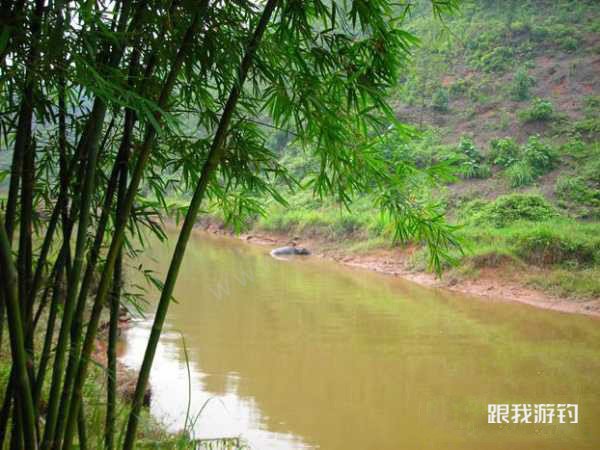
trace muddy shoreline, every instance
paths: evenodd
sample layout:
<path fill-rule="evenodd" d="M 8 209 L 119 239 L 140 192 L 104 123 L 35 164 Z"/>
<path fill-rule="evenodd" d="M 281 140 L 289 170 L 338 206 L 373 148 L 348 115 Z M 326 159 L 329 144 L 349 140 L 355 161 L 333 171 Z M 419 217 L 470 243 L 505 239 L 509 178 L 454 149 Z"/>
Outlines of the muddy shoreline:
<path fill-rule="evenodd" d="M 314 256 L 345 265 L 403 278 L 421 285 L 474 296 L 484 300 L 518 302 L 539 308 L 574 314 L 580 314 L 600 318 L 600 298 L 587 300 L 559 298 L 529 287 L 519 280 L 518 270 L 512 273 L 494 268 L 482 269 L 477 278 L 469 279 L 456 277 L 451 274 L 438 278 L 430 273 L 412 270 L 409 266 L 410 249 L 379 249 L 359 254 L 346 251 L 330 241 L 272 233 L 254 232 L 243 234 L 235 234 L 218 224 L 211 221 L 200 221 L 193 230 L 198 233 L 206 233 L 236 238 L 249 244 L 270 247 L 277 247 L 287 245 L 292 241 L 299 246 L 307 247 Z M 526 270 L 530 271 L 541 270 L 533 267 Z"/>

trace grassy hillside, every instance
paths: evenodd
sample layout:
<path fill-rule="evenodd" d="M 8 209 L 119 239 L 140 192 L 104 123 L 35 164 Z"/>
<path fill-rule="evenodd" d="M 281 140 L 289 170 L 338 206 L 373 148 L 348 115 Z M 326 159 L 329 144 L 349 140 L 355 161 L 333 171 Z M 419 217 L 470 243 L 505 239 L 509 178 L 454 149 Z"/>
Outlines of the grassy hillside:
<path fill-rule="evenodd" d="M 398 119 L 419 129 L 419 137 L 408 142 L 392 135 L 382 146 L 392 159 L 412 162 L 424 170 L 441 164 L 451 167 L 456 179 L 434 187 L 423 187 L 413 194 L 425 202 L 436 203 L 459 228 L 457 233 L 464 243 L 465 255 L 455 254 L 455 275 L 477 277 L 483 268 L 532 268 L 523 282 L 562 296 L 589 298 L 600 296 L 600 119 L 600 3 L 596 1 L 465 1 L 459 14 L 439 22 L 426 10 L 416 8 L 408 20 L 412 31 L 423 39 L 392 96 Z M 269 204 L 267 215 L 252 226 L 256 228 L 338 241 L 355 250 L 366 250 L 390 244 L 391 228 L 367 197 L 357 198 L 350 213 L 332 201 L 319 201 L 306 192 L 292 194 L 289 208 Z M 282 150 L 282 160 L 300 179 L 314 163 L 279 134 L 273 140 Z M 423 250 L 412 257 L 412 265 L 419 269 L 425 269 Z"/>

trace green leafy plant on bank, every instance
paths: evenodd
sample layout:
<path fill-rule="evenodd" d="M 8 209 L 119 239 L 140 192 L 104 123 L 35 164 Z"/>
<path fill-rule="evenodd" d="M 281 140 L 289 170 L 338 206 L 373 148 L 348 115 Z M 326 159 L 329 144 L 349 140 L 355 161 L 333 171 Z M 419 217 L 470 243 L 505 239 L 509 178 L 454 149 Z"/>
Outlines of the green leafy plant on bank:
<path fill-rule="evenodd" d="M 538 178 L 551 170 L 556 166 L 558 158 L 556 151 L 547 143 L 542 141 L 538 135 L 529 137 L 527 143 L 517 150 L 513 141 L 507 139 L 492 141 L 492 153 L 494 162 L 506 168 L 505 175 L 512 188 L 530 185 Z"/>
<path fill-rule="evenodd" d="M 558 217 L 559 213 L 545 198 L 539 195 L 527 194 L 510 194 L 497 197 L 493 202 L 489 202 L 481 200 L 475 200 L 467 204 L 462 208 L 461 215 L 462 220 L 469 224 L 479 225 L 483 224 L 501 228 L 519 221 L 542 222 L 553 218 Z"/>
<path fill-rule="evenodd" d="M 443 88 L 438 88 L 434 93 L 432 99 L 432 108 L 439 112 L 447 112 L 449 108 L 449 95 L 447 90 Z"/>
<path fill-rule="evenodd" d="M 535 98 L 532 102 L 529 107 L 521 110 L 517 112 L 518 117 L 521 121 L 525 123 L 532 122 L 538 122 L 549 121 L 554 118 L 554 105 L 549 100 L 545 100 L 540 98 Z"/>
<path fill-rule="evenodd" d="M 489 158 L 494 165 L 498 165 L 506 168 L 519 161 L 520 157 L 520 150 L 518 144 L 511 138 L 503 138 L 493 139 L 490 143 L 490 149 Z"/>
<path fill-rule="evenodd" d="M 456 148 L 456 152 L 461 174 L 465 179 L 483 179 L 491 177 L 491 167 L 485 162 L 485 158 L 479 149 L 474 144 L 471 138 L 463 136 Z"/>
<path fill-rule="evenodd" d="M 535 79 L 529 75 L 527 70 L 523 68 L 517 71 L 513 79 L 510 90 L 512 96 L 514 100 L 522 101 L 526 100 L 530 98 L 530 90 L 535 84 Z"/>

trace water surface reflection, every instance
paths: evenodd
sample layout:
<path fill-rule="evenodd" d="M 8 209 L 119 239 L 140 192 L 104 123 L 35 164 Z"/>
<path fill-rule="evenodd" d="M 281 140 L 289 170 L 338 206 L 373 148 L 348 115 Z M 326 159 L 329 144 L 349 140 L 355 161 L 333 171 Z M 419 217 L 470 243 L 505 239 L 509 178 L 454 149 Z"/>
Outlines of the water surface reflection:
<path fill-rule="evenodd" d="M 176 429 L 183 427 L 188 398 L 188 378 L 181 336 L 185 337 L 190 362 L 191 412 L 198 412 L 208 398 L 212 398 L 194 427 L 198 436 L 207 437 L 243 435 L 255 449 L 456 449 L 464 450 L 523 449 L 597 449 L 600 442 L 600 429 L 594 426 L 600 416 L 600 330 L 597 320 L 541 310 L 518 304 L 486 302 L 423 288 L 389 277 L 341 267 L 314 259 L 279 261 L 268 256 L 268 249 L 248 246 L 234 240 L 198 235 L 190 243 L 175 294 L 178 303 L 171 306 L 151 377 L 153 392 L 152 412 Z M 487 424 L 487 403 L 580 403 L 579 425 L 512 425 L 501 427 Z M 130 366 L 139 365 L 151 323 L 143 320 L 126 333 L 127 344 L 122 360 Z M 155 269 L 164 271 L 172 250 L 167 246 L 155 245 L 149 257 L 157 261 Z"/>

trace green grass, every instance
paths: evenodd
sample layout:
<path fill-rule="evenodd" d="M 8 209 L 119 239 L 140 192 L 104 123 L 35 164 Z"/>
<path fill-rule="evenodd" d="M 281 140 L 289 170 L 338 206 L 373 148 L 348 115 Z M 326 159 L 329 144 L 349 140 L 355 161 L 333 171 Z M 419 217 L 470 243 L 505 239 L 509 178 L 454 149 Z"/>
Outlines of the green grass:
<path fill-rule="evenodd" d="M 582 268 L 600 266 L 600 224 L 594 223 L 581 223 L 570 220 L 559 218 L 542 222 L 521 221 L 505 227 L 499 228 L 493 225 L 472 225 L 466 226 L 460 230 L 460 235 L 470 248 L 469 256 L 476 255 L 481 255 L 490 250 L 504 253 L 529 264 L 540 266 L 562 266 L 566 268 Z"/>
<path fill-rule="evenodd" d="M 557 269 L 547 272 L 542 275 L 536 275 L 529 278 L 529 285 L 560 297 L 567 298 L 579 298 L 583 299 L 596 298 L 600 297 L 600 269 L 595 268 L 576 271 L 561 269 Z"/>
<path fill-rule="evenodd" d="M 566 217 L 539 195 L 514 194 L 500 197 L 495 202 L 473 201 L 460 206 L 459 220 L 462 225 L 457 233 L 464 245 L 465 254 L 456 253 L 452 255 L 459 263 L 453 272 L 467 276 L 475 276 L 478 270 L 486 267 L 519 269 L 526 274 L 528 266 L 535 266 L 550 274 L 543 284 L 543 278 L 532 278 L 532 286 L 560 296 L 589 297 L 596 295 L 600 290 L 600 274 L 600 223 L 584 223 Z M 315 205 L 309 193 L 293 195 L 289 208 L 277 206 L 269 209 L 267 218 L 260 219 L 255 226 L 266 231 L 320 238 L 334 242 L 346 251 L 359 253 L 390 246 L 390 234 L 385 224 L 365 198 L 358 202 L 350 213 L 331 203 Z M 426 250 L 422 249 L 413 256 L 412 269 L 426 270 Z M 581 276 L 581 284 L 576 282 Z"/>
<path fill-rule="evenodd" d="M 337 240 L 353 238 L 357 239 L 387 237 L 391 237 L 391 224 L 383 217 L 373 211 L 372 206 L 367 199 L 359 199 L 353 206 L 351 212 L 333 201 L 317 202 L 309 192 L 301 192 L 289 198 L 290 204 L 286 206 L 272 203 L 268 209 L 266 216 L 259 218 L 255 226 L 259 229 L 271 232 L 286 233 L 292 235 L 299 234 L 303 236 Z"/>
<path fill-rule="evenodd" d="M 552 275 L 545 284 L 537 282 L 536 286 L 554 292 L 561 286 L 577 295 L 593 295 L 595 281 L 592 275 L 598 266 L 598 240 L 600 223 L 587 221 L 600 219 L 600 96 L 591 95 L 580 98 L 583 117 L 569 120 L 557 107 L 565 98 L 535 98 L 550 95 L 540 90 L 552 76 L 536 65 L 542 55 L 550 60 L 552 70 L 560 69 L 560 57 L 576 52 L 578 65 L 596 57 L 592 47 L 584 45 L 587 33 L 599 33 L 600 3 L 558 0 L 541 9 L 535 2 L 485 2 L 465 0 L 459 15 L 445 18 L 443 26 L 432 19 L 426 6 L 416 5 L 408 21 L 410 28 L 423 38 L 392 96 L 400 111 L 405 107 L 414 108 L 399 115 L 422 130 L 421 137 L 410 142 L 398 142 L 386 149 L 392 159 L 410 162 L 423 169 L 439 164 L 449 164 L 457 178 L 445 183 L 435 195 L 446 202 L 448 212 L 462 227 L 458 232 L 465 245 L 466 255 L 454 254 L 464 274 L 486 267 L 518 266 L 526 272 L 529 265 Z M 361 252 L 391 245 L 392 225 L 378 213 L 370 198 L 358 197 L 350 213 L 331 200 L 318 201 L 305 191 L 289 196 L 289 207 L 266 203 L 266 217 L 253 218 L 246 225 L 266 231 L 320 238 L 351 252 Z M 281 162 L 300 179 L 320 168 L 295 146 L 284 143 L 276 149 L 282 153 Z M 507 195 L 491 200 L 501 192 L 523 193 L 530 185 L 537 185 L 540 193 L 533 196 Z M 425 270 L 426 250 L 415 253 L 414 266 Z M 480 140 L 486 131 L 504 130 L 498 139 Z M 469 184 L 473 186 L 475 202 L 460 202 L 465 190 L 470 193 Z M 501 113 L 488 116 L 486 105 Z M 518 114 L 509 99 L 520 101 Z M 460 138 L 458 129 L 471 133 Z M 440 119 L 429 122 L 428 113 Z M 582 279 L 580 288 L 575 281 L 580 274 Z M 489 184 L 480 181 L 489 178 Z"/>

